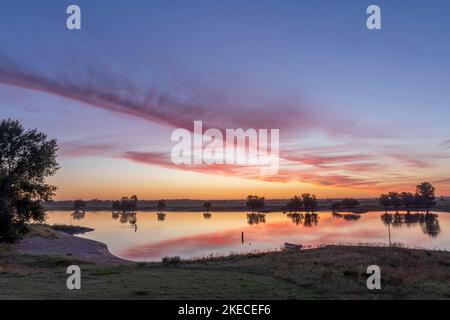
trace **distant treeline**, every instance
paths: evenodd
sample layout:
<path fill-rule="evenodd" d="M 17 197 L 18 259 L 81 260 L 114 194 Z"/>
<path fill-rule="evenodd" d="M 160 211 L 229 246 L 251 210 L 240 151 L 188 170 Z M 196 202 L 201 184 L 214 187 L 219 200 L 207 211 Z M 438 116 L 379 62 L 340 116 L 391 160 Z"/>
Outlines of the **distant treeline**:
<path fill-rule="evenodd" d="M 281 211 L 294 213 L 302 211 L 311 212 L 322 210 L 362 212 L 381 209 L 388 210 L 392 209 L 397 210 L 403 209 L 408 210 L 428 210 L 432 208 L 450 210 L 450 198 L 446 197 L 435 198 L 434 193 L 434 187 L 427 182 L 418 185 L 415 193 L 403 192 L 389 192 L 377 198 L 364 198 L 360 199 L 346 198 L 335 199 L 331 198 L 319 199 L 313 194 L 306 193 L 287 199 L 269 199 L 255 195 L 251 195 L 241 200 L 206 200 L 176 199 L 140 200 L 134 195 L 130 197 L 126 196 L 118 200 L 82 200 L 52 201 L 45 204 L 46 208 L 50 210 L 73 210 L 77 211 L 96 210 L 131 211 L 138 210 L 157 210 L 161 212 L 165 210 L 192 211 L 236 211 L 247 210 L 253 212 Z"/>

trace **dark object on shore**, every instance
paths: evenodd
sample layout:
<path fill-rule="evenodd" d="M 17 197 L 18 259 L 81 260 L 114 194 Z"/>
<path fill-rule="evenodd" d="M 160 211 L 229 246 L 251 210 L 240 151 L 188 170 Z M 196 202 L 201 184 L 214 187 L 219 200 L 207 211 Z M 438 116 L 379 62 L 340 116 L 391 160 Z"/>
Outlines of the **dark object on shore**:
<path fill-rule="evenodd" d="M 301 250 L 303 246 L 304 245 L 298 244 L 294 244 L 286 242 L 285 241 L 284 248 L 286 250 Z"/>
<path fill-rule="evenodd" d="M 83 234 L 85 233 L 94 231 L 95 229 L 85 227 L 68 225 L 53 225 L 50 227 L 54 230 L 66 233 L 72 235 Z"/>
<path fill-rule="evenodd" d="M 178 256 L 171 256 L 167 257 L 163 257 L 162 259 L 162 263 L 165 265 L 176 265 L 181 263 L 182 261 L 180 257 Z"/>

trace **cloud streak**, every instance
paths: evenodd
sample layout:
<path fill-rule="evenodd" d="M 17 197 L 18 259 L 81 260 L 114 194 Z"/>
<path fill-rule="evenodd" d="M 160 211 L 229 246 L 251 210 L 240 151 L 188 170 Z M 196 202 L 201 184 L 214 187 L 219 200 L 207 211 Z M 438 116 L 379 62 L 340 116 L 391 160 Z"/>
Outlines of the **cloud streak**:
<path fill-rule="evenodd" d="M 282 128 L 287 132 L 293 130 L 297 131 L 310 130 L 324 125 L 320 119 L 319 113 L 307 106 L 301 104 L 279 100 L 263 105 L 255 105 L 242 103 L 238 95 L 233 98 L 218 93 L 203 86 L 199 88 L 192 89 L 193 84 L 185 84 L 183 89 L 191 93 L 182 97 L 176 96 L 180 89 L 178 84 L 162 89 L 156 83 L 149 86 L 137 84 L 113 74 L 109 71 L 91 67 L 86 69 L 83 76 L 74 76 L 70 78 L 56 78 L 48 77 L 40 73 L 26 71 L 10 60 L 0 56 L 0 83 L 4 84 L 54 95 L 81 102 L 90 106 L 145 119 L 154 122 L 178 128 L 192 129 L 194 120 L 202 120 L 206 128 Z M 332 130 L 337 130 L 338 125 L 331 125 Z"/>

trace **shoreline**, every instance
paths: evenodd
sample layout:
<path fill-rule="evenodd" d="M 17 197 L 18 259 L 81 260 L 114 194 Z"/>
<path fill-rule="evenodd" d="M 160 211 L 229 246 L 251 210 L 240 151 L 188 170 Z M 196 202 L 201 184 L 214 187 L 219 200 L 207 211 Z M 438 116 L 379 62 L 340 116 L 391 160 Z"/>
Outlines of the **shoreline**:
<path fill-rule="evenodd" d="M 211 210 L 206 210 L 202 208 L 168 208 L 163 210 L 163 212 L 200 212 L 204 213 L 207 212 L 212 214 L 215 212 L 233 212 L 251 213 L 251 211 L 245 208 L 239 208 L 232 207 L 228 208 L 216 208 Z M 386 212 L 383 208 L 359 208 L 356 210 L 336 210 L 337 213 L 346 213 L 363 214 L 371 212 Z M 101 207 L 99 208 L 88 208 L 79 211 L 87 212 L 108 211 L 117 211 L 110 208 Z M 74 212 L 75 210 L 69 207 L 64 207 L 62 208 L 46 208 L 47 212 L 63 211 Z M 433 212 L 450 213 L 450 207 L 438 207 L 436 208 L 432 208 L 429 212 Z M 283 208 L 270 208 L 266 210 L 259 211 L 257 212 L 262 214 L 269 213 L 283 212 Z M 159 212 L 162 210 L 155 208 L 138 208 L 132 212 Z M 321 212 L 333 212 L 333 210 L 329 208 L 319 208 L 314 211 L 314 213 Z M 393 214 L 397 213 L 396 210 L 387 210 L 387 212 Z M 399 213 L 406 213 L 406 210 L 398 210 Z M 415 213 L 417 210 L 411 210 L 411 213 Z M 300 211 L 297 213 L 304 213 L 307 211 Z M 426 210 L 419 210 L 419 212 L 423 212 Z"/>
<path fill-rule="evenodd" d="M 13 251 L 19 254 L 40 257 L 50 256 L 64 257 L 81 261 L 87 263 L 114 266 L 137 264 L 143 263 L 163 266 L 167 265 L 162 259 L 159 261 L 137 261 L 124 259 L 114 255 L 109 251 L 108 246 L 104 243 L 86 238 L 77 236 L 77 234 L 83 234 L 94 230 L 87 227 L 85 231 L 81 230 L 79 232 L 63 231 L 58 230 L 61 226 L 57 225 L 53 226 L 40 224 L 31 225 L 31 232 L 24 237 L 19 243 L 9 245 Z M 215 256 L 211 255 L 177 260 L 181 263 L 187 264 L 194 263 L 208 262 L 220 260 L 228 260 L 257 257 L 268 255 L 274 255 L 286 252 L 313 252 L 320 249 L 332 247 L 337 248 L 366 248 L 367 250 L 379 248 L 411 250 L 425 252 L 448 252 L 450 255 L 450 250 L 424 247 L 410 247 L 395 243 L 391 245 L 383 243 L 343 243 L 323 244 L 312 247 L 306 247 L 301 250 L 270 250 L 261 252 L 233 253 Z M 168 256 L 169 260 L 175 257 Z"/>
<path fill-rule="evenodd" d="M 0 246 L 0 285 L 5 289 L 0 292 L 0 299 L 139 299 L 206 299 L 211 300 L 232 299 L 236 300 L 301 299 L 450 299 L 450 252 L 396 247 L 355 246 L 340 246 L 332 245 L 306 250 L 293 250 L 224 256 L 192 260 L 169 259 L 164 262 L 134 262 L 114 257 L 102 243 L 69 235 L 62 235 L 46 226 L 35 232 L 25 243 L 39 246 L 40 250 L 31 250 L 27 245 L 13 249 Z M 379 265 L 382 271 L 382 290 L 376 291 L 367 290 L 367 265 Z M 79 265 L 82 271 L 82 290 L 66 290 L 67 275 L 66 268 L 71 265 Z M 66 249 L 62 250 L 57 244 L 63 242 Z M 78 254 L 80 247 L 88 251 Z"/>
<path fill-rule="evenodd" d="M 120 265 L 129 264 L 134 262 L 117 257 L 110 252 L 106 244 L 93 240 L 76 236 L 67 232 L 59 231 L 48 225 L 32 225 L 30 233 L 26 235 L 20 242 L 11 245 L 12 249 L 18 253 L 23 255 L 38 256 L 52 256 L 65 257 L 89 263 L 111 265 Z"/>

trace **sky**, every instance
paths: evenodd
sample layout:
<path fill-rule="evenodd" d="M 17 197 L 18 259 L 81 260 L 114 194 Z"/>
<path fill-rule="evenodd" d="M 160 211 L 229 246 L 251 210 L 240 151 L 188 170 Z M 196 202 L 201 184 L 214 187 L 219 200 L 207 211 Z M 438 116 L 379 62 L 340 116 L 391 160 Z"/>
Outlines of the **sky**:
<path fill-rule="evenodd" d="M 36 128 L 57 139 L 59 146 L 58 158 L 61 168 L 49 181 L 59 187 L 55 199 L 112 199 L 136 193 L 142 199 L 173 198 L 218 199 L 235 199 L 257 194 L 272 198 L 284 198 L 310 191 L 320 197 L 373 197 L 387 191 L 412 191 L 419 182 L 428 181 L 434 184 L 439 195 L 450 195 L 450 41 L 450 3 L 446 1 L 366 1 L 284 0 L 212 1 L 202 0 L 104 1 L 41 1 L 3 0 L 0 5 L 0 119 L 19 119 L 26 128 Z M 175 144 L 170 138 L 176 128 L 192 129 L 194 119 L 203 121 L 205 128 L 232 129 L 280 129 L 280 167 L 277 175 L 263 176 L 248 166 L 222 165 L 179 166 L 171 162 L 170 153 Z M 66 29 L 66 7 L 75 3 L 81 8 L 82 30 Z M 371 3 L 381 7 L 382 30 L 368 30 L 366 9 Z"/>

